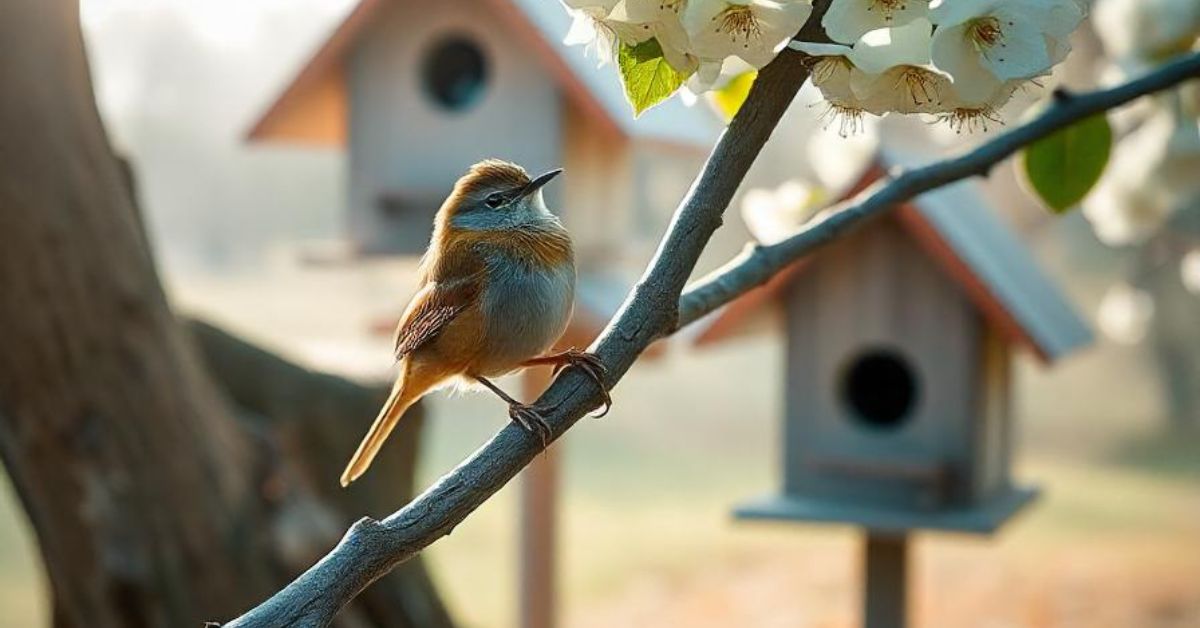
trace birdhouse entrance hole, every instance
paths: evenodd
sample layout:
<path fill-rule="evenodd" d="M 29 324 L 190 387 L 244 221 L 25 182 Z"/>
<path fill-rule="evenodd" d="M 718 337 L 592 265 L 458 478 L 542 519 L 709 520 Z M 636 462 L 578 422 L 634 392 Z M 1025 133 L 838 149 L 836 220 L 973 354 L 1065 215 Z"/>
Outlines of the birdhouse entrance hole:
<path fill-rule="evenodd" d="M 483 97 L 487 81 L 488 65 L 484 53 L 474 41 L 462 35 L 456 35 L 437 41 L 425 55 L 421 74 L 424 91 L 441 108 L 451 111 L 464 111 Z"/>
<path fill-rule="evenodd" d="M 917 398 L 917 380 L 915 372 L 908 360 L 895 351 L 874 349 L 860 353 L 851 360 L 843 371 L 840 386 L 841 401 L 850 409 L 852 417 L 871 427 L 890 429 L 899 427 L 910 417 Z"/>

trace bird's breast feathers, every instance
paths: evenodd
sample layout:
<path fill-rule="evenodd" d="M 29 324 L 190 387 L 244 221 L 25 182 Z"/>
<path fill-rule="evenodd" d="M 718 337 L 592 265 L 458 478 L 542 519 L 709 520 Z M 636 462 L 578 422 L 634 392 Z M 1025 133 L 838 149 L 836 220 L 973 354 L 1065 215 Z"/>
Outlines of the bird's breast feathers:
<path fill-rule="evenodd" d="M 487 270 L 481 305 L 484 314 L 490 366 L 489 370 L 501 372 L 509 369 L 512 362 L 519 362 L 547 351 L 565 330 L 572 312 L 576 275 L 569 239 L 561 232 L 550 234 L 521 234 L 511 238 L 502 246 L 482 245 Z"/>
<path fill-rule="evenodd" d="M 571 242 L 566 231 L 556 223 L 537 228 L 488 231 L 455 230 L 443 233 L 447 238 L 439 244 L 437 259 L 430 260 L 429 280 L 445 283 L 468 274 L 479 284 L 476 315 L 480 325 L 469 325 L 479 335 L 473 339 L 476 359 L 470 369 L 479 375 L 494 376 L 510 372 L 521 362 L 546 352 L 565 330 L 572 312 L 576 275 Z M 445 341 L 456 343 L 463 339 L 446 337 Z"/>

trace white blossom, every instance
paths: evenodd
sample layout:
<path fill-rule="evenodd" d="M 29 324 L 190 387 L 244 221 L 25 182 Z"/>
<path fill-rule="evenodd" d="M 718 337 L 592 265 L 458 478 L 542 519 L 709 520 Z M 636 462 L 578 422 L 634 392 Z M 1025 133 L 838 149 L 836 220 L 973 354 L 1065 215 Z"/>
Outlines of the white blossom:
<path fill-rule="evenodd" d="M 689 36 L 692 54 L 701 59 L 723 59 L 729 56 L 736 56 L 758 69 L 768 64 L 797 32 L 810 15 L 812 8 L 809 0 L 689 0 L 684 12 L 683 23 Z"/>
<path fill-rule="evenodd" d="M 615 8 L 610 19 L 635 25 L 657 40 L 668 63 L 678 71 L 688 73 L 695 71 L 699 63 L 699 58 L 693 53 L 688 35 L 682 23 L 682 14 L 687 4 L 687 0 L 623 0 Z"/>
<path fill-rule="evenodd" d="M 880 115 L 888 112 L 909 113 L 935 113 L 941 111 L 943 95 L 950 90 L 950 79 L 931 64 L 930 51 L 932 36 L 932 25 L 925 18 L 917 18 L 902 26 L 875 30 L 865 34 L 854 46 L 848 56 L 855 68 L 850 75 L 850 87 L 855 96 L 867 111 Z"/>
<path fill-rule="evenodd" d="M 572 23 L 563 41 L 564 45 L 582 45 L 589 54 L 595 54 L 601 66 L 614 58 L 616 48 L 620 43 L 635 44 L 646 40 L 653 35 L 652 30 L 629 22 L 613 19 L 613 13 L 619 11 L 623 0 L 562 0 L 572 18 Z"/>
<path fill-rule="evenodd" d="M 1102 300 L 1097 312 L 1097 324 L 1107 337 L 1120 344 L 1135 344 L 1143 338 L 1154 313 L 1154 301 L 1150 295 L 1125 283 L 1118 283 L 1109 288 Z"/>
<path fill-rule="evenodd" d="M 1186 82 L 1178 88 L 1178 92 L 1180 100 L 1181 113 L 1185 116 L 1200 120 L 1200 81 L 1192 81 Z"/>
<path fill-rule="evenodd" d="M 992 92 L 981 98 L 970 99 L 964 98 L 958 90 L 958 85 L 952 83 L 942 91 L 941 111 L 937 115 L 938 120 L 945 123 L 958 134 L 965 132 L 988 131 L 991 125 L 1004 123 L 999 113 L 1000 108 L 1010 101 L 1017 90 L 1028 83 L 1023 80 L 1012 80 L 996 84 Z"/>
<path fill-rule="evenodd" d="M 1138 243 L 1156 232 L 1174 211 L 1189 204 L 1200 202 L 1200 148 L 1200 131 L 1195 120 L 1179 115 L 1178 111 L 1166 108 L 1157 112 L 1122 141 L 1103 177 L 1084 204 L 1084 214 L 1101 240 L 1109 245 L 1126 245 Z"/>
<path fill-rule="evenodd" d="M 770 245 L 786 239 L 831 201 L 827 190 L 817 185 L 804 181 L 794 179 L 786 182 L 774 190 L 758 188 L 747 191 L 741 203 L 742 217 L 750 232 L 760 243 Z"/>
<path fill-rule="evenodd" d="M 1075 0 L 935 0 L 930 6 L 930 16 L 937 27 L 932 44 L 932 60 L 937 67 L 950 74 L 961 97 L 973 101 L 986 98 L 996 90 L 998 84 L 1011 80 L 1029 79 L 1044 75 L 1070 51 L 1068 39 L 1085 14 Z"/>
<path fill-rule="evenodd" d="M 1095 6 L 1093 22 L 1096 31 L 1109 54 L 1124 60 L 1155 60 L 1161 56 L 1189 49 L 1200 34 L 1200 0 L 1100 0 Z"/>
<path fill-rule="evenodd" d="M 831 121 L 839 123 L 839 134 L 845 137 L 859 134 L 866 127 L 865 122 L 866 116 L 870 113 L 854 92 L 851 86 L 852 77 L 859 72 L 850 58 L 853 53 L 853 48 L 845 45 L 794 41 L 788 47 L 813 56 L 815 60 L 812 65 L 811 81 L 820 90 L 828 108 L 823 115 Z"/>
<path fill-rule="evenodd" d="M 685 84 L 685 88 L 695 94 L 700 94 L 725 85 L 729 80 L 739 75 L 756 70 L 756 68 L 736 57 L 726 57 L 725 59 L 713 61 L 701 59 L 695 72 Z"/>
<path fill-rule="evenodd" d="M 870 31 L 891 27 L 901 26 L 916 18 L 926 17 L 928 13 L 928 0 L 833 0 L 822 21 L 826 34 L 835 41 L 851 44 Z"/>
<path fill-rule="evenodd" d="M 850 87 L 850 78 L 854 65 L 850 58 L 854 49 L 848 45 L 793 41 L 789 47 L 815 57 L 810 76 L 814 85 L 818 87 L 827 100 L 855 100 L 854 95 Z"/>
<path fill-rule="evenodd" d="M 568 10 L 575 10 L 584 11 L 602 17 L 607 17 L 622 0 L 560 0 Z"/>
<path fill-rule="evenodd" d="M 678 21 L 682 19 L 683 12 L 687 5 L 687 0 L 623 0 L 624 12 L 631 20 L 638 22 Z"/>
<path fill-rule="evenodd" d="M 1191 293 L 1196 295 L 1200 295 L 1200 248 L 1194 248 L 1184 255 L 1180 264 L 1180 270 L 1181 280 L 1185 288 Z"/>

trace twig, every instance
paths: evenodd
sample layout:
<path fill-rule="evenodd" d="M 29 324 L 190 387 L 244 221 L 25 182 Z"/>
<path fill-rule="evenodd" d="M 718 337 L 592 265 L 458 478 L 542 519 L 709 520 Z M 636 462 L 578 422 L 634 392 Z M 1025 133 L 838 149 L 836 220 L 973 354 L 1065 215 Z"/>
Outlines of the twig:
<path fill-rule="evenodd" d="M 685 326 L 761 284 L 792 263 L 844 235 L 848 231 L 924 193 L 972 176 L 985 176 L 997 164 L 1024 147 L 1080 120 L 1121 106 L 1139 97 L 1167 89 L 1189 79 L 1200 78 L 1200 53 L 1193 53 L 1167 64 L 1142 77 L 1110 89 L 1055 98 L 1049 109 L 1032 121 L 1012 129 L 962 155 L 922 167 L 892 174 L 838 207 L 827 211 L 790 237 L 772 245 L 751 244 L 738 256 L 689 287 L 680 300 L 678 327 Z"/>

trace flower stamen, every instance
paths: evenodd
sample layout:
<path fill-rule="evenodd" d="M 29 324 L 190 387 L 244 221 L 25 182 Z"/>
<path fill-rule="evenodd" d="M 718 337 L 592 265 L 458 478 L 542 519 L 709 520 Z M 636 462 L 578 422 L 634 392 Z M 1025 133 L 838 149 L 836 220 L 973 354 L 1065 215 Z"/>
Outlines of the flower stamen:
<path fill-rule="evenodd" d="M 825 100 L 825 109 L 817 118 L 823 122 L 822 129 L 828 130 L 834 123 L 838 123 L 838 135 L 844 138 L 859 134 L 865 129 L 865 110 L 861 108 Z"/>
<path fill-rule="evenodd" d="M 973 19 L 968 24 L 966 30 L 966 36 L 977 51 L 984 54 L 992 48 L 998 45 L 1003 46 L 1004 34 L 1000 20 L 992 15 Z"/>
<path fill-rule="evenodd" d="M 871 0 L 867 10 L 872 11 L 879 10 L 883 15 L 885 21 L 890 21 L 894 18 L 894 14 L 898 12 L 903 11 L 907 8 L 907 0 Z"/>
<path fill-rule="evenodd" d="M 664 12 L 667 11 L 677 14 L 681 12 L 687 0 L 660 0 L 659 10 Z"/>
<path fill-rule="evenodd" d="M 970 134 L 980 131 L 989 132 L 989 123 L 1003 125 L 1004 121 L 993 107 L 986 105 L 974 108 L 958 108 L 939 115 L 936 121 L 946 124 L 960 136 L 964 131 Z"/>
<path fill-rule="evenodd" d="M 912 105 L 917 106 L 932 104 L 940 101 L 936 84 L 937 75 L 927 69 L 915 66 L 902 66 L 896 78 L 895 88 L 904 91 L 910 100 Z"/>
<path fill-rule="evenodd" d="M 736 41 L 740 38 L 743 42 L 744 47 L 749 48 L 751 40 L 757 40 L 761 38 L 762 32 L 758 19 L 751 7 L 747 5 L 730 5 L 711 19 L 717 24 L 715 31 L 719 33 L 724 33 L 730 36 L 731 41 Z"/>
<path fill-rule="evenodd" d="M 853 67 L 852 63 L 847 57 L 841 56 L 825 56 L 823 57 L 817 57 L 812 67 L 812 73 L 813 83 L 819 86 L 836 77 L 840 72 L 849 71 Z"/>

